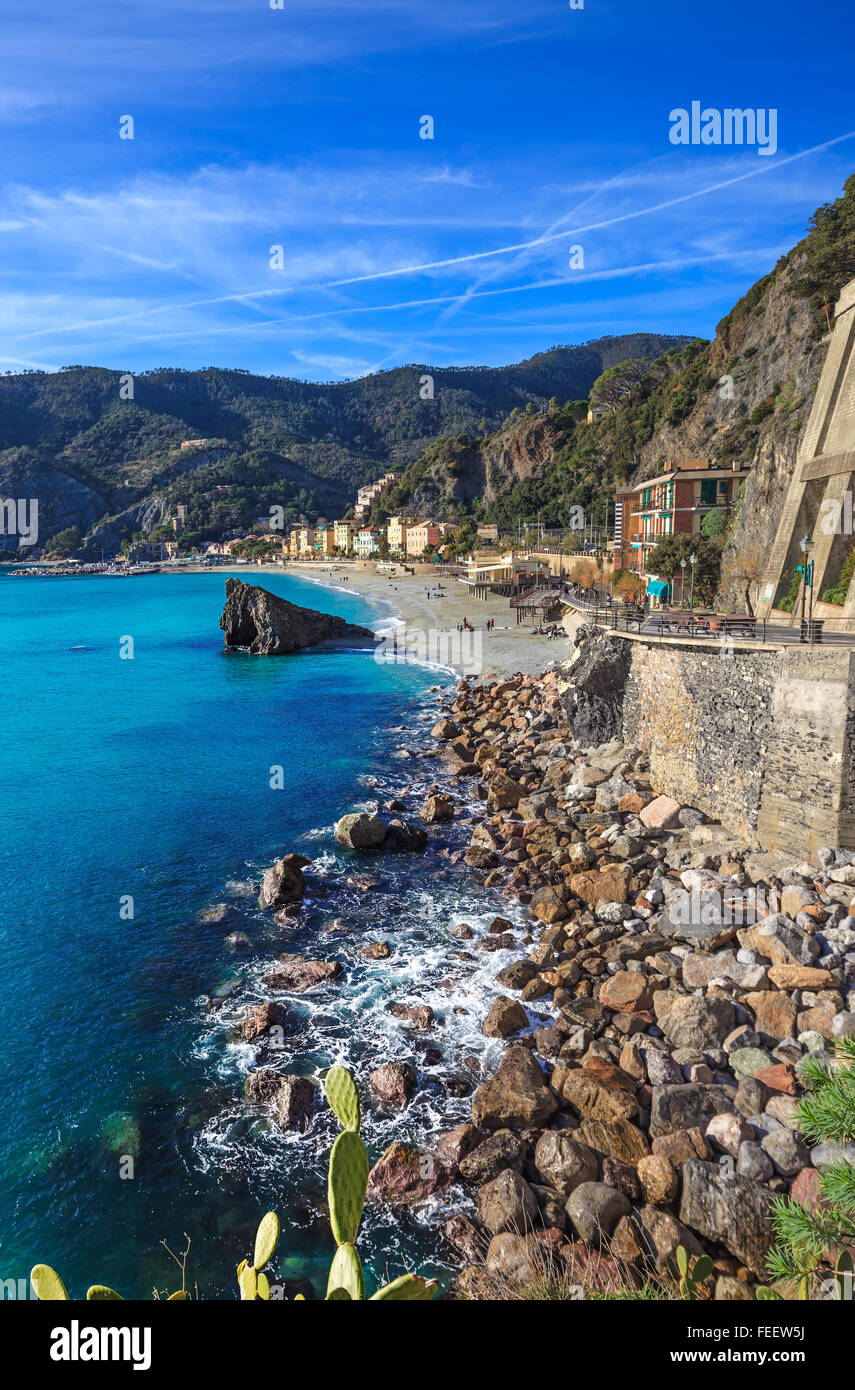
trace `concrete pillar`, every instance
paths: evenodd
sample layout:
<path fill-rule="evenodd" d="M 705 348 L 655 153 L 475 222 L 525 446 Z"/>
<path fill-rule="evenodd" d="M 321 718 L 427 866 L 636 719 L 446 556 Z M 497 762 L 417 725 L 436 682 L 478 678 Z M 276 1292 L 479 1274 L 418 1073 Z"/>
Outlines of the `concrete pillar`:
<path fill-rule="evenodd" d="M 835 309 L 835 325 L 789 489 L 762 585 L 757 617 L 767 619 L 799 555 L 798 542 L 806 532 L 814 538 L 815 598 L 836 565 L 840 555 L 839 537 L 825 535 L 818 526 L 823 498 L 843 499 L 855 475 L 855 279 L 844 287 Z"/>

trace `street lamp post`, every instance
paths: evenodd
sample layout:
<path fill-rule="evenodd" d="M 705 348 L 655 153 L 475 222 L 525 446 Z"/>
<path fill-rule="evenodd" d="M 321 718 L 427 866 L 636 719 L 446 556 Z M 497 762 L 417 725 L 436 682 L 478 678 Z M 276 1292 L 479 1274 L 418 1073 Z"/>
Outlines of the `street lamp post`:
<path fill-rule="evenodd" d="M 813 641 L 812 620 L 812 600 L 813 560 L 809 557 L 815 543 L 807 533 L 799 543 L 803 558 L 803 574 L 801 612 L 802 640 L 804 640 L 805 602 L 806 595 L 809 589 L 808 610 L 808 639 L 811 645 Z"/>
<path fill-rule="evenodd" d="M 687 562 L 685 556 L 680 559 L 681 575 L 681 600 L 680 605 L 681 609 L 685 609 L 685 570 Z"/>
<path fill-rule="evenodd" d="M 696 555 L 693 551 L 689 557 L 689 561 L 691 568 L 690 604 L 690 613 L 693 613 L 694 586 L 695 576 Z"/>

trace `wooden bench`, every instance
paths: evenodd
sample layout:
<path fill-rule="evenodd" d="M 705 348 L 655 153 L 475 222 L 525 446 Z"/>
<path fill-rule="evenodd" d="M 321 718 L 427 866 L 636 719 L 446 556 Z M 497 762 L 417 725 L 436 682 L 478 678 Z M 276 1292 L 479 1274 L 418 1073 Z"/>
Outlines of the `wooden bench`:
<path fill-rule="evenodd" d="M 690 633 L 692 620 L 689 614 L 672 613 L 664 612 L 651 619 L 652 626 L 661 632 Z"/>
<path fill-rule="evenodd" d="M 663 614 L 653 621 L 653 625 L 660 633 L 669 632 L 676 635 L 717 637 L 738 634 L 752 638 L 756 636 L 756 619 L 747 615 L 739 616 L 720 616 L 713 614 L 694 614 L 673 612 Z"/>
<path fill-rule="evenodd" d="M 756 637 L 756 619 L 750 615 L 734 616 L 727 615 L 718 619 L 718 632 L 728 635 L 733 633 L 752 638 Z"/>

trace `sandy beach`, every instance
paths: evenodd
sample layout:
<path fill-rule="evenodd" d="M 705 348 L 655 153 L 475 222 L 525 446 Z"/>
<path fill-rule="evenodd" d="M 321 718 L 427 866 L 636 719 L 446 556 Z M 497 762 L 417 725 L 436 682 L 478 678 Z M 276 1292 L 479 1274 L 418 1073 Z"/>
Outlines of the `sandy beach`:
<path fill-rule="evenodd" d="M 398 616 L 409 630 L 419 629 L 427 633 L 456 636 L 458 624 L 468 619 L 480 641 L 482 671 L 473 671 L 472 664 L 452 659 L 450 663 L 462 674 L 475 674 L 484 679 L 515 674 L 538 675 L 553 663 L 566 660 L 571 650 L 568 639 L 551 640 L 533 633 L 531 623 L 517 624 L 515 610 L 511 609 L 507 598 L 492 596 L 485 600 L 472 598 L 464 585 L 451 578 L 437 579 L 426 573 L 391 577 L 340 564 L 334 567 L 311 564 L 289 564 L 288 571 L 333 589 L 344 588 L 357 593 L 378 606 L 387 605 L 390 615 Z M 494 619 L 495 627 L 487 632 L 486 622 Z"/>

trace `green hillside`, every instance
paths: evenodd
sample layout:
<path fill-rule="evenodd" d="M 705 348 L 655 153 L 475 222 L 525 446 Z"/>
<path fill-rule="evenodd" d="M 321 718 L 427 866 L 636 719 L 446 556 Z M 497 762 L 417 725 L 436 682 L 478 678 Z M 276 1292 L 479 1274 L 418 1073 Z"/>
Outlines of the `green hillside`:
<path fill-rule="evenodd" d="M 98 542 L 156 523 L 179 501 L 190 506 L 189 526 L 201 536 L 250 524 L 272 505 L 284 506 L 291 518 L 343 512 L 352 503 L 357 485 L 416 460 L 436 438 L 493 432 L 515 407 L 544 409 L 552 398 L 570 400 L 584 397 L 603 370 L 628 357 L 651 357 L 683 339 L 645 333 L 604 338 L 575 347 L 556 347 L 514 366 L 495 368 L 402 367 L 353 381 L 325 385 L 214 368 L 193 372 L 163 369 L 133 377 L 133 399 L 122 399 L 122 373 L 97 367 L 71 366 L 56 373 L 32 371 L 0 377 L 0 490 L 8 495 L 39 495 L 43 538 L 72 525 Z M 197 437 L 212 442 L 204 449 L 181 450 L 181 442 Z"/>

